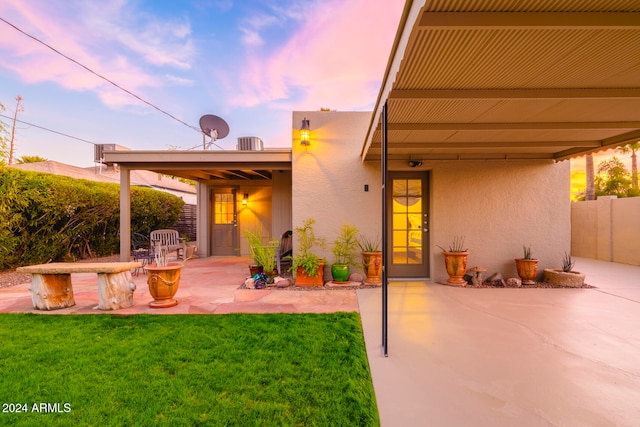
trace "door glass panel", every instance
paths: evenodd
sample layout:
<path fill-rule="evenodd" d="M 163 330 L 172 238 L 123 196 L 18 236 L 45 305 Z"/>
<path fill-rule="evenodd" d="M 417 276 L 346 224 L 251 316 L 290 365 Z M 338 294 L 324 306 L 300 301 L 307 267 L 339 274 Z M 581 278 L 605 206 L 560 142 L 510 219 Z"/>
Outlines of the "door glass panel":
<path fill-rule="evenodd" d="M 395 264 L 422 264 L 423 260 L 423 241 L 422 218 L 423 214 L 422 191 L 422 180 L 418 179 L 393 179 L 392 210 L 392 262 Z"/>
<path fill-rule="evenodd" d="M 234 224 L 234 207 L 233 194 L 216 193 L 215 195 L 214 206 L 214 220 L 215 224 Z"/>

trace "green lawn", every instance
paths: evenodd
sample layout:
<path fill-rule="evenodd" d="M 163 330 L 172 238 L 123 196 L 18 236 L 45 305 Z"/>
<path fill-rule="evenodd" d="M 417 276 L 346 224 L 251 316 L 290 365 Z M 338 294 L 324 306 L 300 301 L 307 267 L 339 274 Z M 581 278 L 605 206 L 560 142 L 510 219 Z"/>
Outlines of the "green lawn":
<path fill-rule="evenodd" d="M 380 425 L 358 313 L 337 313 L 333 314 L 209 315 L 92 315 L 70 316 L 19 314 L 0 315 L 0 395 L 3 407 L 0 416 L 0 425 L 25 426 L 124 426 L 129 425 L 190 426 L 194 425 L 255 426 L 361 426 Z"/>

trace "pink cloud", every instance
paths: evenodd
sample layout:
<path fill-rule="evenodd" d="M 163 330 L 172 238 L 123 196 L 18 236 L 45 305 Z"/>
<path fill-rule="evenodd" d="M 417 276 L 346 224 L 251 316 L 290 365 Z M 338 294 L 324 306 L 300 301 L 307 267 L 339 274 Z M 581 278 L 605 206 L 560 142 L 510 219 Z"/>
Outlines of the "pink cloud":
<path fill-rule="evenodd" d="M 146 71 L 137 63 L 140 58 L 135 55 L 144 50 L 147 63 L 158 65 L 166 65 L 181 69 L 188 68 L 192 50 L 187 40 L 187 45 L 178 44 L 177 40 L 183 40 L 191 33 L 184 23 L 153 22 L 150 18 L 137 39 L 135 23 L 129 22 L 130 27 L 118 16 L 127 14 L 122 9 L 127 3 L 120 0 L 100 2 L 100 10 L 93 10 L 91 4 L 66 2 L 62 5 L 52 2 L 26 2 L 19 0 L 4 0 L 0 6 L 0 15 L 27 33 L 39 39 L 94 71 L 135 93 L 139 92 L 144 98 L 144 89 L 163 86 L 177 80 L 152 74 Z M 115 94 L 116 87 L 4 23 L 0 21 L 0 53 L 4 58 L 2 66 L 12 71 L 26 83 L 54 82 L 67 89 L 79 91 L 94 91 L 106 105 L 113 107 L 128 105 L 140 105 L 138 101 L 123 92 L 119 95 Z M 163 35 L 172 42 L 163 43 Z M 132 54 L 136 64 L 126 56 Z"/>
<path fill-rule="evenodd" d="M 285 101 L 283 107 L 291 109 L 318 109 L 325 106 L 334 109 L 355 109 L 371 105 L 375 100 L 388 58 L 403 7 L 404 1 L 334 0 L 328 3 L 316 4 L 307 13 L 308 20 L 283 48 L 270 58 L 257 58 L 252 51 L 242 79 L 243 84 L 233 103 L 244 106 L 279 101 L 298 93 L 299 99 L 292 101 Z"/>

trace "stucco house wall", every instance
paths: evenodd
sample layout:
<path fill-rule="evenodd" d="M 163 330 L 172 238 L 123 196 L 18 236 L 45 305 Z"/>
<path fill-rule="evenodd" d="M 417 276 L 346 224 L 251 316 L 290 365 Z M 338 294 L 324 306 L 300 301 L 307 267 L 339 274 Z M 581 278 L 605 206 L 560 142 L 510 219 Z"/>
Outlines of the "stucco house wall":
<path fill-rule="evenodd" d="M 564 252 L 569 252 L 571 243 L 569 162 L 510 160 L 488 161 L 426 161 L 417 169 L 409 168 L 406 161 L 393 160 L 388 164 L 391 171 L 430 171 L 430 269 L 424 276 L 437 281 L 445 280 L 447 276 L 441 251 L 436 245 L 447 247 L 455 235 L 463 235 L 470 251 L 469 266 L 486 266 L 488 273 L 501 272 L 505 277 L 517 277 L 514 259 L 522 257 L 523 245 L 531 246 L 533 255 L 540 259 L 539 268 L 541 277 L 543 268 L 560 266 Z M 382 214 L 381 171 L 379 162 L 362 162 L 360 156 L 364 136 L 371 117 L 370 112 L 293 112 L 292 211 L 293 227 L 299 226 L 306 217 L 316 218 L 315 233 L 331 241 L 341 223 L 350 222 L 373 237 L 381 231 Z M 310 121 L 311 145 L 307 148 L 300 146 L 298 132 L 303 117 Z M 364 184 L 369 185 L 369 192 L 364 191 Z M 323 253 L 330 259 L 330 251 Z"/>
<path fill-rule="evenodd" d="M 360 159 L 362 141 L 371 118 L 371 112 L 352 112 L 315 111 L 311 112 L 293 112 L 292 159 L 292 216 L 293 228 L 300 226 L 306 218 L 314 218 L 316 222 L 314 229 L 317 236 L 323 237 L 330 243 L 343 223 L 349 222 L 357 227 L 362 233 L 375 237 L 381 230 L 381 184 L 380 167 L 376 164 L 363 164 Z M 298 132 L 302 121 L 305 117 L 310 121 L 311 135 L 311 142 L 309 147 L 301 147 Z M 331 255 L 328 248 L 323 254 L 331 262 Z M 294 252 L 297 245 L 294 237 Z M 369 191 L 364 191 L 367 184 Z"/>
<path fill-rule="evenodd" d="M 514 259 L 523 257 L 523 245 L 530 246 L 534 257 L 539 259 L 539 273 L 541 277 L 543 268 L 560 267 L 564 252 L 569 253 L 571 244 L 570 205 L 570 162 L 539 161 L 476 161 L 435 163 L 422 166 L 431 168 L 431 226 L 433 279 L 439 281 L 447 279 L 443 256 L 437 245 L 447 248 L 455 235 L 465 236 L 465 242 L 470 252 L 467 267 L 482 266 L 488 269 L 487 274 L 500 272 L 506 277 L 517 277 Z"/>

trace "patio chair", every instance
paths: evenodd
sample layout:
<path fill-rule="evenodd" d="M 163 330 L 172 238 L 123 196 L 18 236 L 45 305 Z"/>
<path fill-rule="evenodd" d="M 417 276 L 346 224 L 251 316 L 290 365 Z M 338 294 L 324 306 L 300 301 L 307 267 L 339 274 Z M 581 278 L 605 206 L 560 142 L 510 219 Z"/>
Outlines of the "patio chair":
<path fill-rule="evenodd" d="M 131 248 L 132 252 L 143 250 L 149 250 L 149 239 L 144 235 L 140 233 L 133 232 L 131 238 Z"/>
<path fill-rule="evenodd" d="M 135 276 L 137 276 L 140 270 L 144 271 L 144 267 L 153 259 L 153 255 L 151 251 L 149 238 L 144 235 L 140 233 L 132 233 L 131 240 L 131 254 L 134 261 L 141 262 L 142 267 L 134 269 L 132 273 Z"/>
<path fill-rule="evenodd" d="M 280 244 L 278 249 L 276 253 L 276 267 L 279 274 L 282 275 L 286 272 L 282 270 L 284 265 L 286 271 L 291 267 L 292 260 L 285 257 L 292 256 L 292 231 L 288 230 L 282 234 Z"/>

